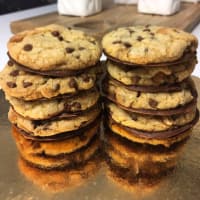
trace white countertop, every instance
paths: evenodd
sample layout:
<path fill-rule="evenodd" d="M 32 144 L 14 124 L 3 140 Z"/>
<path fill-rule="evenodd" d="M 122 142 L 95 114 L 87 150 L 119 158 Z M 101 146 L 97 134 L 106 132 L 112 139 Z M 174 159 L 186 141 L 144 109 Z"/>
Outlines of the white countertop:
<path fill-rule="evenodd" d="M 4 68 L 5 64 L 6 63 L 8 59 L 7 54 L 7 49 L 6 44 L 8 40 L 12 35 L 11 31 L 10 30 L 10 22 L 18 20 L 27 18 L 44 14 L 57 10 L 56 4 L 52 4 L 54 5 L 50 5 L 32 9 L 29 9 L 24 11 L 20 11 L 4 15 L 0 15 L 0 20 L 1 28 L 2 28 L 0 32 L 0 71 Z M 200 44 L 199 47 L 197 51 L 197 54 L 199 62 L 196 67 L 193 73 L 193 75 L 200 77 Z M 200 40 L 200 22 L 195 28 L 192 33 Z M 102 55 L 102 60 L 105 59 L 104 55 L 103 57 Z"/>

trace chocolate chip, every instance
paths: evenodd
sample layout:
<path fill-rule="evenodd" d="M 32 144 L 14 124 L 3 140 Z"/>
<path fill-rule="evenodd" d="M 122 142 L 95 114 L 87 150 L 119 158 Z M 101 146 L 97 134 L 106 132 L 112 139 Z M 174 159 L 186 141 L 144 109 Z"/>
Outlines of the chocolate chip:
<path fill-rule="evenodd" d="M 155 34 L 154 33 L 150 33 L 151 37 L 151 39 L 154 39 L 155 38 Z"/>
<path fill-rule="evenodd" d="M 86 49 L 83 47 L 79 47 L 80 52 L 81 51 Z"/>
<path fill-rule="evenodd" d="M 71 78 L 69 82 L 70 83 L 68 83 L 70 88 L 75 88 L 77 91 L 78 87 L 76 80 L 73 78 Z"/>
<path fill-rule="evenodd" d="M 50 33 L 55 37 L 57 37 L 61 34 L 57 31 L 54 31 Z"/>
<path fill-rule="evenodd" d="M 10 59 L 7 63 L 8 66 L 13 66 L 14 64 Z"/>
<path fill-rule="evenodd" d="M 66 50 L 67 53 L 71 53 L 75 51 L 75 49 L 73 48 L 67 47 Z"/>
<path fill-rule="evenodd" d="M 130 114 L 132 115 L 130 115 L 132 120 L 137 121 L 137 115 L 133 113 Z"/>
<path fill-rule="evenodd" d="M 57 83 L 54 88 L 54 91 L 58 91 L 60 89 L 60 85 L 61 84 Z"/>
<path fill-rule="evenodd" d="M 25 45 L 24 45 L 23 49 L 26 51 L 31 51 L 33 47 L 31 44 L 27 44 Z"/>
<path fill-rule="evenodd" d="M 82 78 L 84 82 L 89 82 L 90 81 L 90 77 L 86 74 L 84 74 L 83 73 Z"/>
<path fill-rule="evenodd" d="M 147 48 L 145 48 L 144 51 L 146 53 L 150 50 Z"/>
<path fill-rule="evenodd" d="M 27 82 L 23 81 L 23 87 L 26 88 L 32 86 L 34 84 L 31 82 Z"/>
<path fill-rule="evenodd" d="M 131 78 L 132 84 L 135 85 L 139 82 L 141 78 L 139 76 L 135 76 Z"/>
<path fill-rule="evenodd" d="M 76 59 L 80 59 L 80 56 L 78 55 L 77 54 Z"/>
<path fill-rule="evenodd" d="M 116 41 L 113 41 L 112 44 L 121 44 L 123 42 L 119 40 Z"/>
<path fill-rule="evenodd" d="M 129 28 L 126 29 L 128 30 L 130 34 L 134 33 L 135 31 Z"/>
<path fill-rule="evenodd" d="M 123 43 L 126 48 L 129 48 L 133 46 L 129 43 L 127 42 L 126 42 Z"/>
<path fill-rule="evenodd" d="M 156 108 L 158 104 L 159 103 L 155 100 L 150 98 L 149 100 L 149 104 L 152 108 Z"/>
<path fill-rule="evenodd" d="M 161 83 L 165 81 L 166 77 L 167 76 L 163 73 L 162 72 L 158 72 L 155 76 L 152 77 L 153 82 L 157 83 Z"/>
<path fill-rule="evenodd" d="M 96 44 L 94 40 L 92 40 L 89 42 L 95 45 Z"/>
<path fill-rule="evenodd" d="M 19 75 L 19 70 L 15 70 L 9 73 L 11 74 L 8 75 L 15 77 Z"/>
<path fill-rule="evenodd" d="M 142 30 L 144 31 L 142 32 L 148 32 L 152 31 L 148 28 L 146 28 Z"/>
<path fill-rule="evenodd" d="M 78 102 L 74 102 L 71 106 L 77 110 L 80 110 L 81 108 L 81 104 Z"/>
<path fill-rule="evenodd" d="M 7 82 L 7 86 L 10 88 L 16 88 L 17 87 L 16 83 L 12 82 Z"/>
<path fill-rule="evenodd" d="M 140 41 L 144 40 L 144 38 L 140 36 L 139 37 L 138 35 L 137 40 Z"/>
<path fill-rule="evenodd" d="M 40 143 L 36 141 L 32 141 L 31 144 L 33 149 L 37 149 L 41 147 Z"/>
<path fill-rule="evenodd" d="M 138 91 L 136 96 L 137 98 L 140 97 L 141 93 L 142 92 Z"/>
<path fill-rule="evenodd" d="M 59 41 L 63 41 L 65 39 L 61 36 L 58 37 Z"/>

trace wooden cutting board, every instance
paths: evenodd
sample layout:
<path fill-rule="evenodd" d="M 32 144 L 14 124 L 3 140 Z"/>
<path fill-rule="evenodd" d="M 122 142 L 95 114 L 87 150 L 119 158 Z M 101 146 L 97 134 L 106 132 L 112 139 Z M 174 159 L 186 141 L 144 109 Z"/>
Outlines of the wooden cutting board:
<path fill-rule="evenodd" d="M 55 12 L 43 15 L 37 17 L 11 22 L 11 32 L 16 33 L 22 31 L 26 29 L 30 29 L 34 27 L 55 23 L 69 27 L 80 29 L 100 39 L 104 33 L 110 30 L 120 26 L 135 25 L 141 24 L 142 25 L 150 24 L 168 26 L 180 28 L 190 32 L 200 21 L 200 3 L 195 4 L 189 3 L 182 3 L 180 12 L 174 15 L 170 16 L 166 16 L 152 15 L 142 14 L 137 12 L 137 6 L 133 5 L 118 5 L 111 3 L 109 0 L 106 6 L 103 11 L 98 14 L 88 17 L 82 17 L 62 16 Z"/>

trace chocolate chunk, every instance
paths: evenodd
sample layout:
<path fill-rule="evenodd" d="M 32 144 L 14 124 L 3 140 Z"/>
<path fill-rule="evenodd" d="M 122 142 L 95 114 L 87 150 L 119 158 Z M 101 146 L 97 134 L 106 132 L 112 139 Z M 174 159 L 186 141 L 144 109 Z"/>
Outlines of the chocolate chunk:
<path fill-rule="evenodd" d="M 129 28 L 126 29 L 128 30 L 130 34 L 134 33 L 135 31 Z"/>
<path fill-rule="evenodd" d="M 71 53 L 75 51 L 75 49 L 73 48 L 67 47 L 66 50 L 67 53 Z"/>
<path fill-rule="evenodd" d="M 144 38 L 140 36 L 139 37 L 138 35 L 137 40 L 140 41 L 144 40 Z"/>
<path fill-rule="evenodd" d="M 76 59 L 80 59 L 80 56 L 78 55 L 77 54 Z"/>
<path fill-rule="evenodd" d="M 16 88 L 17 87 L 16 83 L 12 82 L 7 82 L 7 86 L 10 88 Z"/>
<path fill-rule="evenodd" d="M 112 44 L 121 44 L 123 42 L 119 40 L 116 41 L 113 41 Z"/>
<path fill-rule="evenodd" d="M 14 64 L 10 59 L 7 63 L 8 66 L 13 66 Z"/>
<path fill-rule="evenodd" d="M 81 108 L 81 104 L 78 102 L 74 102 L 71 106 L 77 110 L 80 110 Z"/>
<path fill-rule="evenodd" d="M 59 41 L 63 41 L 65 39 L 61 36 L 58 37 Z"/>
<path fill-rule="evenodd" d="M 139 82 L 141 78 L 139 76 L 135 76 L 131 78 L 132 84 L 135 85 Z"/>
<path fill-rule="evenodd" d="M 15 70 L 11 72 L 9 72 L 11 73 L 8 75 L 13 76 L 15 77 L 19 75 L 19 70 Z"/>
<path fill-rule="evenodd" d="M 137 97 L 136 95 L 137 98 L 140 97 L 141 93 L 140 90 L 138 93 L 137 91 Z"/>
<path fill-rule="evenodd" d="M 25 45 L 24 45 L 23 49 L 26 51 L 31 51 L 33 48 L 32 44 L 27 44 Z"/>
<path fill-rule="evenodd" d="M 142 30 L 144 31 L 142 32 L 148 32 L 152 31 L 148 28 L 146 28 Z"/>
<path fill-rule="evenodd" d="M 152 108 L 156 108 L 158 104 L 159 103 L 155 100 L 150 98 L 149 100 L 149 104 Z"/>
<path fill-rule="evenodd" d="M 83 47 L 79 47 L 80 52 L 81 51 L 86 49 Z"/>
<path fill-rule="evenodd" d="M 71 78 L 69 82 L 70 83 L 68 83 L 70 88 L 75 88 L 77 91 L 78 87 L 76 80 L 73 78 Z"/>
<path fill-rule="evenodd" d="M 50 33 L 55 37 L 57 37 L 61 34 L 57 31 L 54 31 Z"/>
<path fill-rule="evenodd" d="M 123 43 L 126 48 L 129 48 L 133 46 L 129 43 L 127 42 L 126 42 Z"/>
<path fill-rule="evenodd" d="M 90 77 L 86 74 L 84 74 L 83 73 L 82 78 L 84 82 L 89 82 L 90 81 Z"/>
<path fill-rule="evenodd" d="M 32 86 L 34 84 L 31 82 L 27 82 L 23 81 L 23 87 L 26 88 Z"/>
<path fill-rule="evenodd" d="M 89 42 L 95 45 L 96 44 L 94 40 L 92 40 Z"/>
<path fill-rule="evenodd" d="M 161 83 L 165 81 L 166 75 L 164 73 L 160 72 L 159 72 L 154 76 L 152 78 L 153 82 L 157 83 Z"/>
<path fill-rule="evenodd" d="M 130 114 L 132 115 L 130 115 L 132 120 L 137 121 L 137 115 L 133 113 Z"/>
<path fill-rule="evenodd" d="M 57 83 L 54 88 L 54 91 L 58 91 L 60 89 L 60 85 L 61 84 Z"/>

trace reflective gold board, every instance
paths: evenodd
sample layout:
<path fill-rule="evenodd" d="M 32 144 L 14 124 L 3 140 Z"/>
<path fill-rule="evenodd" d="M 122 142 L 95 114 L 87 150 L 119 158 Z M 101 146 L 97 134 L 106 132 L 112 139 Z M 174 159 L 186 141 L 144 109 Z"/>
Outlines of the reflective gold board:
<path fill-rule="evenodd" d="M 92 173 L 87 172 L 87 165 L 84 169 L 86 172 L 86 178 L 83 172 L 79 171 L 53 172 L 49 173 L 32 169 L 24 164 L 19 158 L 18 154 L 11 132 L 11 126 L 7 119 L 8 103 L 4 100 L 4 96 L 1 90 L 0 95 L 0 166 L 0 200 L 82 200 L 141 200 L 158 200 L 195 200 L 200 199 L 200 123 L 197 124 L 194 129 L 191 137 L 185 146 L 184 153 L 181 158 L 177 167 L 172 173 L 164 178 L 157 184 L 151 187 L 144 187 L 139 184 L 135 185 L 128 185 L 124 182 L 108 177 L 107 167 L 104 165 L 99 169 L 100 164 L 97 160 L 92 163 Z M 200 91 L 200 79 L 194 77 L 198 91 Z M 197 105 L 200 109 L 200 98 Z"/>

